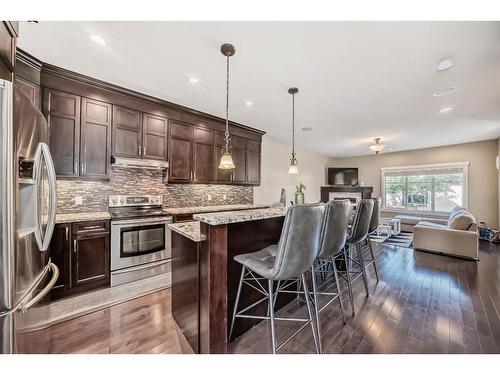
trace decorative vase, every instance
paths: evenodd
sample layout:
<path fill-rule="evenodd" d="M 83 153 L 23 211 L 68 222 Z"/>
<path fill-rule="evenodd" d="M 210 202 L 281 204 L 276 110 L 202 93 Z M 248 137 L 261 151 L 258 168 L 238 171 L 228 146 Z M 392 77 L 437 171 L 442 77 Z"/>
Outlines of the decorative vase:
<path fill-rule="evenodd" d="M 294 204 L 296 205 L 300 205 L 304 204 L 305 196 L 304 198 L 304 193 L 301 191 L 296 191 L 294 197 Z"/>

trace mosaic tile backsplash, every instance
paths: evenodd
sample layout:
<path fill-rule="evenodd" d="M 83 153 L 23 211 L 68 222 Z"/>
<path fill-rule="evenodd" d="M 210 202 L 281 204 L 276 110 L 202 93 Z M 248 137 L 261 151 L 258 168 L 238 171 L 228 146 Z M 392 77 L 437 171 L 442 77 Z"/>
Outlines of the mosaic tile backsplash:
<path fill-rule="evenodd" d="M 228 204 L 253 204 L 253 187 L 249 186 L 218 185 L 200 184 L 163 184 L 161 171 L 135 168 L 126 168 L 112 167 L 110 181 L 58 180 L 58 213 L 69 213 L 79 211 L 83 212 L 108 210 L 108 195 L 163 195 L 163 207 L 179 207 Z M 75 196 L 81 196 L 83 200 L 83 205 L 75 205 Z M 208 201 L 208 194 L 211 194 L 211 201 Z M 222 199 L 225 194 L 227 199 Z"/>

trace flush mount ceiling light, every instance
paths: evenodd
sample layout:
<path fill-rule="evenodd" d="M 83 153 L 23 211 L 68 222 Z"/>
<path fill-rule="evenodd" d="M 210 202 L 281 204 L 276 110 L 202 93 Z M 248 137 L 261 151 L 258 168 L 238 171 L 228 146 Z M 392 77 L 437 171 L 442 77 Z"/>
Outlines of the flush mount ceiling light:
<path fill-rule="evenodd" d="M 295 150 L 294 146 L 295 140 L 295 96 L 298 92 L 298 88 L 294 87 L 293 87 L 288 90 L 288 93 L 292 95 L 292 152 L 290 162 L 290 166 L 288 172 L 288 174 L 298 175 L 299 173 Z"/>
<path fill-rule="evenodd" d="M 450 86 L 452 87 L 441 88 L 436 90 L 433 94 L 433 96 L 438 97 L 444 96 L 453 93 L 458 90 L 458 87 L 456 86 Z"/>
<path fill-rule="evenodd" d="M 452 67 L 454 64 L 453 60 L 449 58 L 441 60 L 437 66 L 437 71 L 443 71 L 448 69 Z"/>
<path fill-rule="evenodd" d="M 309 132 L 313 130 L 312 127 L 303 127 L 301 130 L 304 132 Z"/>
<path fill-rule="evenodd" d="M 440 113 L 447 113 L 452 111 L 455 109 L 452 107 L 446 107 L 442 108 L 439 112 Z"/>
<path fill-rule="evenodd" d="M 246 107 L 247 105 L 248 107 L 253 106 L 253 102 L 250 101 L 246 101 L 245 103 Z"/>
<path fill-rule="evenodd" d="M 94 34 L 92 35 L 90 35 L 90 39 L 94 42 L 98 44 L 103 46 L 106 45 L 106 42 L 101 36 Z"/>
<path fill-rule="evenodd" d="M 234 169 L 235 167 L 232 156 L 229 151 L 229 119 L 229 76 L 229 57 L 235 55 L 235 49 L 233 45 L 226 43 L 221 46 L 221 52 L 226 58 L 226 117 L 225 140 L 225 151 L 221 158 L 218 168 L 220 169 L 229 170 Z"/>
<path fill-rule="evenodd" d="M 195 77 L 191 77 L 188 79 L 190 83 L 195 84 L 199 82 L 198 78 Z"/>
<path fill-rule="evenodd" d="M 374 138 L 375 143 L 370 145 L 369 148 L 374 152 L 377 154 L 379 154 L 386 146 L 385 144 L 381 143 L 380 142 L 380 137 L 376 138 Z"/>

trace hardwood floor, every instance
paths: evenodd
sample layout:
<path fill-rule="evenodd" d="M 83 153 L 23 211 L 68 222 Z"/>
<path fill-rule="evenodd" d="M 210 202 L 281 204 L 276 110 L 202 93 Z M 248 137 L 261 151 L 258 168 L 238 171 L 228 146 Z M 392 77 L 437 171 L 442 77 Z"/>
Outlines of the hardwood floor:
<path fill-rule="evenodd" d="M 480 241 L 480 263 L 392 246 L 378 245 L 375 250 L 380 279 L 377 285 L 372 268 L 369 273 L 370 296 L 366 298 L 361 278 L 357 279 L 354 284 L 356 315 L 350 319 L 347 293 L 343 291 L 345 305 L 348 310 L 348 324 L 343 324 L 338 303 L 334 302 L 321 313 L 323 352 L 328 353 L 500 353 L 500 246 Z M 170 290 L 165 290 L 68 321 L 28 335 L 23 340 L 24 352 L 39 352 L 42 345 L 51 353 L 191 353 L 190 348 L 171 317 L 170 310 Z M 271 352 L 268 324 L 263 322 L 232 342 L 229 349 L 231 353 L 267 353 Z M 310 329 L 305 328 L 282 349 L 280 353 L 314 353 L 314 347 Z M 305 315 L 305 307 L 298 301 L 285 306 L 277 315 Z M 277 328 L 278 339 L 283 340 L 295 326 L 289 322 L 279 322 Z M 322 287 L 327 288 L 331 286 L 328 282 Z"/>

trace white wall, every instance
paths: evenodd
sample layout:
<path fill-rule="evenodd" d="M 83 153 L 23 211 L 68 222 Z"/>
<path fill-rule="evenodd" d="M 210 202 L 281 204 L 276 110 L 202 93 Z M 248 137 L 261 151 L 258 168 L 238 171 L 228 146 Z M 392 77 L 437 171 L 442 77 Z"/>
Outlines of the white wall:
<path fill-rule="evenodd" d="M 285 188 L 287 195 L 287 205 L 293 199 L 295 188 L 298 182 L 302 182 L 306 186 L 305 197 L 306 203 L 312 203 L 320 200 L 320 186 L 325 185 L 326 181 L 326 169 L 329 161 L 329 157 L 300 149 L 296 149 L 300 175 L 288 175 L 288 168 L 290 164 L 291 150 L 291 146 L 271 140 L 264 136 L 262 144 L 261 175 L 261 185 L 254 188 L 254 202 L 258 204 L 274 204 L 279 202 L 280 196 L 281 188 Z"/>
<path fill-rule="evenodd" d="M 484 220 L 487 225 L 497 228 L 500 214 L 499 201 L 499 193 L 500 175 L 495 168 L 495 156 L 500 153 L 500 140 L 486 141 L 407 151 L 348 158 L 332 158 L 329 165 L 343 167 L 359 167 L 359 181 L 368 186 L 374 186 L 374 196 L 380 196 L 380 168 L 385 167 L 439 163 L 469 161 L 469 208 L 478 220 Z"/>

